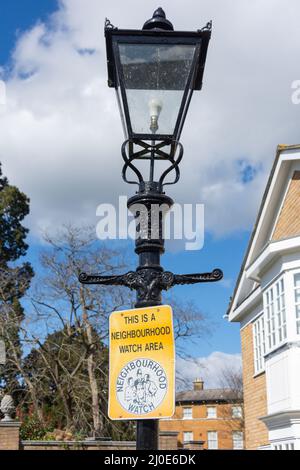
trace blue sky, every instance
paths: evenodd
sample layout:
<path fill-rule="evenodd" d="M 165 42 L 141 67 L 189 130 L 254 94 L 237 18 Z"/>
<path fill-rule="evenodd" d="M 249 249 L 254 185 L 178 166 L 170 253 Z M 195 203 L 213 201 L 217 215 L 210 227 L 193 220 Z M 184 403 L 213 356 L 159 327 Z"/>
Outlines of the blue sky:
<path fill-rule="evenodd" d="M 226 282 L 221 284 L 201 285 L 189 287 L 180 287 L 173 290 L 177 297 L 193 299 L 212 323 L 212 334 L 201 342 L 197 351 L 193 350 L 195 355 L 209 355 L 212 351 L 219 350 L 228 353 L 235 353 L 240 351 L 239 331 L 237 325 L 229 325 L 222 317 L 226 310 L 231 293 L 239 268 L 248 237 L 248 232 L 221 239 L 215 239 L 207 234 L 204 247 L 201 251 L 193 252 L 185 251 L 173 254 L 166 254 L 163 258 L 164 267 L 179 273 L 204 272 L 216 267 L 220 267 L 224 270 Z M 15 48 L 16 38 L 20 36 L 24 30 L 31 28 L 39 20 L 44 21 L 56 8 L 57 2 L 53 0 L 43 0 L 42 2 L 34 0 L 11 0 L 4 3 L 2 13 L 2 23 L 5 27 L 1 28 L 0 39 L 2 45 L 0 58 L 2 66 L 9 62 L 11 51 Z M 37 252 L 38 254 L 40 247 L 31 237 L 31 247 L 29 253 L 29 257 L 37 272 L 39 269 Z M 102 179 L 99 175 L 99 185 Z M 188 183 L 182 181 L 183 185 Z"/>
<path fill-rule="evenodd" d="M 166 270 L 170 270 L 176 273 L 185 273 L 206 272 L 220 266 L 225 274 L 225 280 L 220 283 L 204 284 L 189 286 L 179 286 L 172 289 L 168 294 L 168 300 L 173 295 L 180 300 L 191 299 L 205 316 L 210 332 L 201 339 L 196 347 L 187 340 L 186 349 L 188 354 L 196 357 L 207 356 L 215 351 L 221 351 L 230 354 L 240 353 L 240 343 L 239 326 L 235 324 L 230 324 L 222 317 L 226 312 L 229 300 L 245 249 L 247 245 L 248 234 L 244 233 L 225 239 L 214 239 L 206 233 L 205 245 L 201 251 L 185 251 L 173 253 L 166 252 L 162 259 L 162 264 Z M 28 258 L 38 273 L 39 267 L 39 253 L 44 247 L 37 243 L 35 237 L 29 237 L 30 248 Z M 134 250 L 133 242 L 129 242 L 129 249 Z M 133 266 L 137 261 L 137 256 L 133 255 Z M 128 244 L 124 242 L 124 248 L 128 250 Z M 122 242 L 117 244 L 122 247 Z"/>
<path fill-rule="evenodd" d="M 189 9 L 183 9 L 180 0 L 165 0 L 162 5 L 177 29 L 198 29 L 212 18 L 214 26 L 205 73 L 203 90 L 194 96 L 182 137 L 185 153 L 181 166 L 181 181 L 168 191 L 177 202 L 204 203 L 206 235 L 203 250 L 169 252 L 161 259 L 165 269 L 180 273 L 205 272 L 217 267 L 223 269 L 226 279 L 218 284 L 179 287 L 173 290 L 176 296 L 194 300 L 212 324 L 212 334 L 199 342 L 198 348 L 187 345 L 187 351 L 198 357 L 206 357 L 216 351 L 232 354 L 240 353 L 239 326 L 227 323 L 223 318 L 233 290 L 266 181 L 279 143 L 298 144 L 299 109 L 291 103 L 291 82 L 299 78 L 296 60 L 299 29 L 297 21 L 299 10 L 297 0 L 291 0 L 288 10 L 282 0 L 246 3 L 229 0 L 188 0 Z M 65 221 L 97 223 L 96 206 L 103 202 L 114 203 L 120 194 L 131 196 L 133 190 L 122 182 L 120 147 L 123 141 L 122 131 L 114 94 L 107 86 L 103 24 L 106 16 L 115 24 L 127 28 L 139 28 L 157 7 L 157 2 L 150 0 L 141 9 L 138 0 L 103 2 L 96 0 L 63 0 L 59 3 L 53 0 L 6 0 L 1 4 L 0 53 L 0 69 L 7 84 L 7 113 L 0 112 L 0 155 L 4 173 L 31 198 L 31 214 L 26 222 L 31 231 L 29 257 L 38 272 L 38 253 L 41 247 L 40 228 L 58 228 Z M 279 24 L 288 24 L 293 40 L 277 35 Z M 278 56 L 284 57 L 284 65 L 278 71 Z M 78 54 L 84 48 L 95 52 L 89 54 Z M 258 13 L 263 22 L 256 23 Z"/>
<path fill-rule="evenodd" d="M 33 26 L 37 19 L 44 20 L 57 8 L 57 0 L 13 0 L 9 1 L 1 1 L 1 17 L 0 40 L 1 47 L 0 50 L 0 63 L 4 64 L 10 60 L 10 54 L 14 47 L 16 39 L 19 34 Z"/>

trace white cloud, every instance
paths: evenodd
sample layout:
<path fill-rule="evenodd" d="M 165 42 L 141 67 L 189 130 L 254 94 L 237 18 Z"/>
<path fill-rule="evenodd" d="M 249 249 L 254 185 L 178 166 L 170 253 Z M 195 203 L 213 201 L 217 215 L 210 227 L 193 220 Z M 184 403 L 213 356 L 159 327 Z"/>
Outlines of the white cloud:
<path fill-rule="evenodd" d="M 215 351 L 206 357 L 190 358 L 177 358 L 177 366 L 178 384 L 179 388 L 192 388 L 192 382 L 197 378 L 202 378 L 205 388 L 215 388 L 223 386 L 222 373 L 225 371 L 229 370 L 238 372 L 241 368 L 241 354 L 228 354 L 223 352 Z"/>
<path fill-rule="evenodd" d="M 54 226 L 68 220 L 77 222 L 86 219 L 96 224 L 96 206 L 102 202 L 115 202 L 119 194 L 130 194 L 133 188 L 121 183 L 122 162 L 119 150 L 123 140 L 121 125 L 113 91 L 107 87 L 105 43 L 102 30 L 105 17 L 109 17 L 114 24 L 126 28 L 139 28 L 158 6 L 152 0 L 143 5 L 137 0 L 102 2 L 98 0 L 61 0 L 59 9 L 46 24 L 40 23 L 20 36 L 13 55 L 11 72 L 7 80 L 7 103 L 6 112 L 0 111 L 0 159 L 3 163 L 3 169 L 13 183 L 21 187 L 31 198 L 31 227 L 36 233 L 39 226 Z M 278 143 L 298 143 L 300 107 L 291 103 L 291 83 L 299 78 L 298 47 L 300 40 L 299 18 L 300 6 L 297 0 L 264 0 L 245 0 L 241 3 L 234 0 L 189 0 L 183 6 L 180 0 L 165 0 L 163 7 L 177 29 L 198 29 L 212 18 L 214 24 L 212 39 L 209 49 L 203 91 L 195 93 L 182 138 L 186 154 L 181 165 L 182 180 L 169 191 L 176 201 L 206 203 L 206 228 L 220 236 L 249 227 L 255 214 Z M 253 180 L 244 185 L 238 163 L 241 159 L 258 170 Z"/>

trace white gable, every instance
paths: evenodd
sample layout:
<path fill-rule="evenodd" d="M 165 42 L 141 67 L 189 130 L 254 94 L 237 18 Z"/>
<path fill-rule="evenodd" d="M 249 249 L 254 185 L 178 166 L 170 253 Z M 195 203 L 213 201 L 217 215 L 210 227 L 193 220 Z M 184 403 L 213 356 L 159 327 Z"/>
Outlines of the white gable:
<path fill-rule="evenodd" d="M 279 146 L 277 152 L 275 160 L 267 185 L 256 222 L 243 263 L 228 313 L 230 321 L 239 321 L 242 304 L 245 309 L 247 305 L 255 301 L 255 294 L 259 292 L 260 285 L 259 278 L 256 278 L 254 268 L 251 272 L 251 267 L 255 265 L 256 260 L 268 249 L 277 220 L 279 214 L 288 189 L 290 181 L 295 170 L 300 170 L 300 145 L 295 146 Z"/>

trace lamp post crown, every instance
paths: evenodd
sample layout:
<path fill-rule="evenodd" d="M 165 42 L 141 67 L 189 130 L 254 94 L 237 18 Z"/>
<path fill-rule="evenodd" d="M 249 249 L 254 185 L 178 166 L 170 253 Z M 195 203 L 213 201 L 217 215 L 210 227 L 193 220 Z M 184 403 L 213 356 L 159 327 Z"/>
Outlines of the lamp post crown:
<path fill-rule="evenodd" d="M 147 21 L 143 26 L 143 30 L 149 30 L 156 29 L 172 31 L 175 29 L 170 21 L 166 19 L 166 15 L 164 11 L 160 6 L 154 13 L 152 18 Z"/>

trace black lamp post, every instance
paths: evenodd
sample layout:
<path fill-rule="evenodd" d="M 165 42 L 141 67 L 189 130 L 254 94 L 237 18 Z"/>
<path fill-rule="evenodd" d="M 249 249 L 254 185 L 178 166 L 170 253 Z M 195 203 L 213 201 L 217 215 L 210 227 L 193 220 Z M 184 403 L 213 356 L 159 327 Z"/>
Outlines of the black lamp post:
<path fill-rule="evenodd" d="M 105 276 L 81 274 L 80 280 L 83 284 L 122 285 L 138 291 L 136 307 L 147 307 L 161 304 L 161 292 L 179 284 L 189 284 L 219 281 L 223 276 L 222 270 L 217 269 L 209 273 L 178 275 L 163 270 L 160 263 L 160 257 L 164 252 L 163 225 L 163 214 L 156 220 L 157 228 L 151 222 L 152 208 L 163 205 L 168 208 L 172 207 L 174 201 L 164 193 L 164 186 L 176 183 L 180 178 L 179 164 L 183 156 L 183 148 L 179 140 L 193 92 L 201 89 L 208 45 L 211 34 L 211 22 L 202 29 L 195 32 L 175 32 L 172 24 L 167 20 L 163 10 L 159 8 L 141 30 L 119 30 L 106 19 L 105 32 L 107 47 L 108 71 L 108 85 L 116 89 L 126 140 L 122 147 L 122 154 L 125 164 L 123 170 L 123 179 L 128 183 L 138 185 L 138 193 L 128 201 L 128 208 L 132 209 L 135 204 L 141 204 L 147 209 L 144 224 L 140 220 L 137 227 L 136 252 L 139 257 L 139 265 L 136 271 L 117 276 Z M 153 450 L 158 448 L 158 420 L 137 420 L 137 449 Z M 149 161 L 149 176 L 146 180 L 136 165 L 140 161 Z M 159 177 L 155 177 L 155 162 L 164 162 L 167 166 Z M 173 172 L 175 177 L 171 181 L 166 178 Z M 127 171 L 131 171 L 134 177 L 129 179 Z M 158 236 L 152 236 L 154 227 Z"/>

